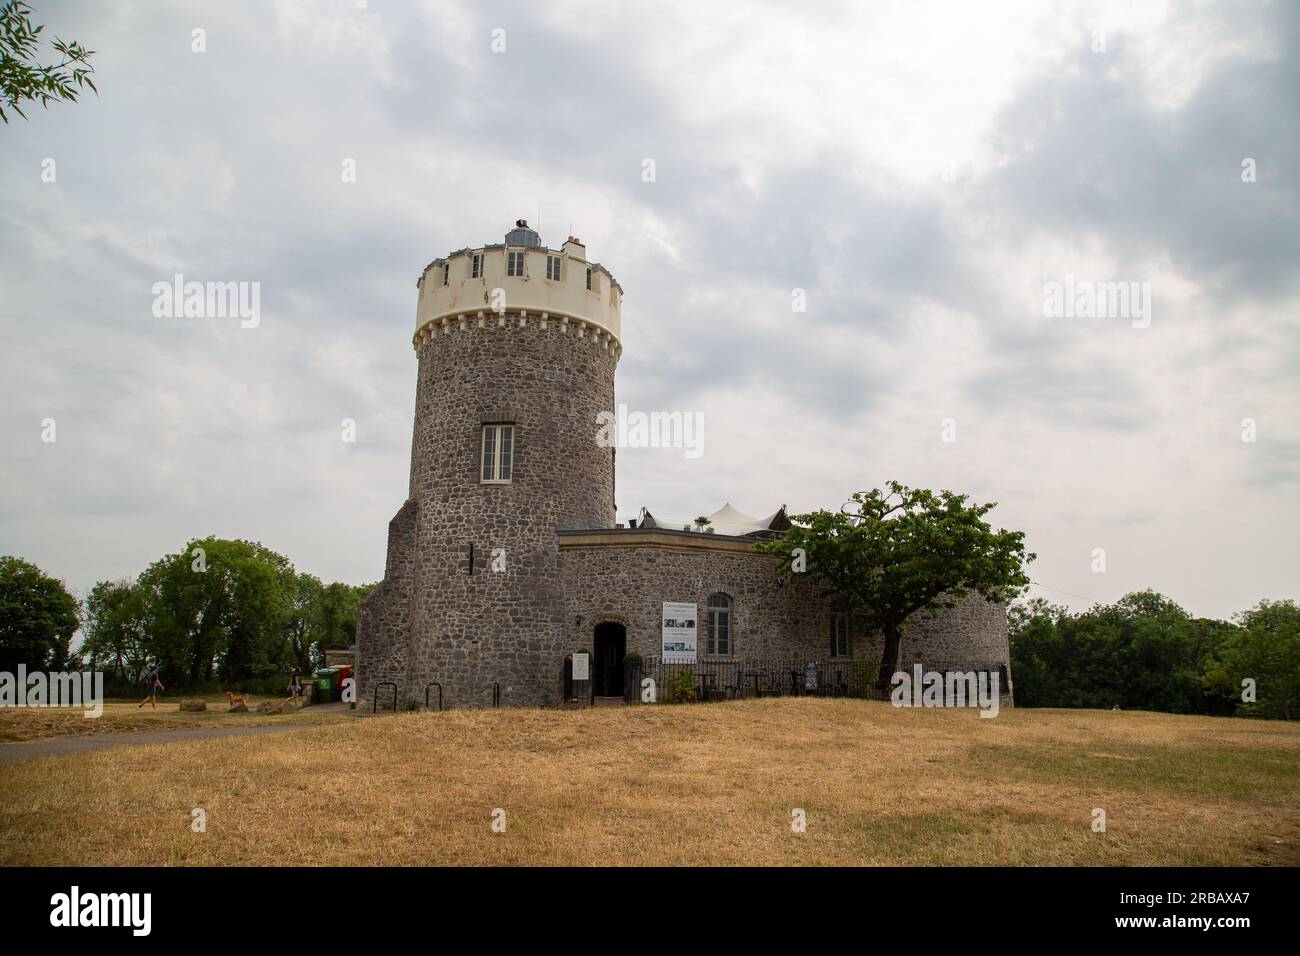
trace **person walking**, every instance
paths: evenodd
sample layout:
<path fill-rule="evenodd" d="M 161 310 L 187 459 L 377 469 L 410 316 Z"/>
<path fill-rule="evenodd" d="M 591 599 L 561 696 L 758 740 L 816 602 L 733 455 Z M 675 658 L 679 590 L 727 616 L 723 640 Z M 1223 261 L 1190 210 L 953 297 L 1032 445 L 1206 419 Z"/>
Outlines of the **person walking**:
<path fill-rule="evenodd" d="M 155 663 L 150 665 L 146 673 L 144 681 L 147 692 L 146 698 L 137 705 L 138 710 L 146 703 L 150 703 L 152 709 L 156 710 L 156 695 L 159 690 L 166 690 L 160 681 L 159 666 Z"/>

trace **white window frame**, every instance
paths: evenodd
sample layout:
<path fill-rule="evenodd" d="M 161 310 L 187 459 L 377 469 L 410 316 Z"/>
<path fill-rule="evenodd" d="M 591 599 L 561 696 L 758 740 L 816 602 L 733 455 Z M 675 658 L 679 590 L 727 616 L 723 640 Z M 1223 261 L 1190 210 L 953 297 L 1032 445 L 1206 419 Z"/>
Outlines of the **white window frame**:
<path fill-rule="evenodd" d="M 586 287 L 587 291 L 593 291 L 593 271 L 591 267 L 587 267 L 586 272 Z"/>
<path fill-rule="evenodd" d="M 472 256 L 472 278 L 476 279 L 483 278 L 483 253 L 474 253 Z"/>
<path fill-rule="evenodd" d="M 706 657 L 733 657 L 735 644 L 733 618 L 734 603 L 730 596 L 720 592 L 709 595 L 706 604 Z M 719 615 L 725 615 L 725 628 L 726 650 L 720 650 L 718 619 Z M 725 604 L 715 604 L 714 600 L 720 598 Z"/>
<path fill-rule="evenodd" d="M 482 425 L 479 464 L 480 484 L 510 484 L 513 477 L 514 423 L 486 423 Z M 508 443 L 508 451 L 503 455 L 502 447 Z M 509 436 L 509 442 L 502 442 L 503 436 Z"/>
<path fill-rule="evenodd" d="M 444 287 L 449 286 L 449 279 L 450 263 L 449 262 L 444 262 L 443 269 L 443 279 L 442 284 Z"/>
<path fill-rule="evenodd" d="M 549 281 L 560 281 L 561 277 L 561 269 L 560 256 L 547 254 L 546 271 L 546 276 Z"/>
<path fill-rule="evenodd" d="M 507 250 L 507 267 L 506 271 L 507 277 L 524 277 L 526 270 L 526 255 L 525 250 Z M 517 263 L 517 271 L 515 271 Z"/>

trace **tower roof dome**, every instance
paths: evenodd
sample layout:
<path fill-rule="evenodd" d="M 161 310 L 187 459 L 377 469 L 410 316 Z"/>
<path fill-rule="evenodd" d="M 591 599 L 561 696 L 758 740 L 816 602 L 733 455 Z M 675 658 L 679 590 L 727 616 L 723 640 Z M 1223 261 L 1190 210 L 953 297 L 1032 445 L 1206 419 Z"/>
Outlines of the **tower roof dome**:
<path fill-rule="evenodd" d="M 515 222 L 515 227 L 506 233 L 504 242 L 507 246 L 524 247 L 541 247 L 540 235 L 529 226 L 526 220 L 520 219 Z"/>

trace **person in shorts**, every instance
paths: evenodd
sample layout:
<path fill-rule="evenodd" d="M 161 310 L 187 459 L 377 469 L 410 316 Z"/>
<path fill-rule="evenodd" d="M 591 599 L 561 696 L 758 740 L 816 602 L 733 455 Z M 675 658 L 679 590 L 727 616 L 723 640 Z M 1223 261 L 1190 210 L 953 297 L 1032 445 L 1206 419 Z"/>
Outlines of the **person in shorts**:
<path fill-rule="evenodd" d="M 160 681 L 159 666 L 155 663 L 149 666 L 144 679 L 147 695 L 137 706 L 139 710 L 148 702 L 156 711 L 156 695 L 159 690 L 166 690 Z"/>

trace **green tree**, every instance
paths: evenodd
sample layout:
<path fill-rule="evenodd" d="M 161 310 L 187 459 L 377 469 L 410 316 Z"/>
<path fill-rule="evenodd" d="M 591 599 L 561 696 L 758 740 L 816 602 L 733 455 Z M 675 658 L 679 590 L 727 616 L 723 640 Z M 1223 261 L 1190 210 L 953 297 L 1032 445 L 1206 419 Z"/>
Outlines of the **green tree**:
<path fill-rule="evenodd" d="M 285 594 L 288 600 L 286 611 L 286 634 L 294 662 L 304 673 L 324 662 L 324 650 L 349 647 L 356 642 L 357 617 L 361 601 L 377 584 L 354 586 L 339 581 L 325 585 L 316 577 L 306 573 L 298 573 L 285 581 Z"/>
<path fill-rule="evenodd" d="M 1294 600 L 1273 601 L 1263 600 L 1254 608 L 1237 616 L 1241 627 L 1220 650 L 1218 658 L 1207 670 L 1205 681 L 1210 690 L 1238 703 L 1236 708 L 1237 714 L 1285 719 L 1300 719 L 1300 608 Z M 1255 701 L 1243 701 L 1243 683 L 1246 679 L 1255 682 Z"/>
<path fill-rule="evenodd" d="M 137 586 L 142 590 L 151 656 L 167 671 L 194 685 L 211 682 L 219 675 L 223 682 L 232 683 L 253 677 L 267 677 L 283 669 L 290 657 L 285 636 L 287 609 L 284 581 L 293 574 L 288 559 L 254 542 L 209 537 L 190 541 L 182 553 L 164 556 L 141 574 Z"/>
<path fill-rule="evenodd" d="M 93 670 L 101 670 L 119 679 L 133 681 L 137 679 L 148 657 L 149 637 L 142 590 L 129 580 L 99 582 L 91 590 L 85 602 L 82 653 Z"/>
<path fill-rule="evenodd" d="M 1069 615 L 1068 609 L 1051 604 L 1041 597 L 1027 601 L 1014 603 L 1008 610 L 1008 624 L 1016 702 L 1018 706 L 1059 706 L 1062 692 L 1059 682 L 1065 673 L 1066 650 L 1058 623 Z"/>
<path fill-rule="evenodd" d="M 1237 638 L 1241 629 L 1238 625 L 1227 621 L 1205 618 L 1193 618 L 1188 625 L 1190 636 L 1190 654 L 1193 668 L 1201 684 L 1201 702 L 1197 712 L 1219 716 L 1230 716 L 1235 714 L 1240 692 L 1238 688 L 1237 699 L 1226 697 L 1216 689 L 1207 678 L 1211 671 L 1219 665 L 1224 652 Z"/>
<path fill-rule="evenodd" d="M 1076 615 L 1039 599 L 1014 604 L 1009 612 L 1012 663 L 1018 705 L 1031 706 L 1141 709 L 1177 713 L 1232 714 L 1242 689 L 1231 678 L 1246 665 L 1232 654 L 1242 646 L 1245 627 L 1210 619 L 1195 619 L 1171 599 L 1150 590 L 1128 594 L 1112 605 L 1098 605 Z M 1270 617 L 1286 621 L 1286 612 L 1277 613 L 1265 602 Z M 1271 670 L 1254 665 L 1261 674 Z"/>
<path fill-rule="evenodd" d="M 20 662 L 32 670 L 64 670 L 74 663 L 69 642 L 80 624 L 78 603 L 67 590 L 63 583 L 47 575 L 35 565 L 16 557 L 0 555 L 0 670 L 15 673 Z"/>
<path fill-rule="evenodd" d="M 295 574 L 287 581 L 284 593 L 286 600 L 285 632 L 294 663 L 305 674 L 310 673 L 321 660 L 319 652 L 322 636 L 321 622 L 323 611 L 324 594 L 327 590 L 316 577 L 305 572 Z"/>
<path fill-rule="evenodd" d="M 1099 605 L 1077 615 L 1038 599 L 1013 606 L 1009 615 L 1017 703 L 1026 706 L 1105 708 L 1116 706 L 1174 712 L 1197 711 L 1201 699 L 1191 646 L 1190 618 L 1182 608 L 1162 595 L 1147 591 L 1128 595 L 1112 606 Z"/>
<path fill-rule="evenodd" d="M 1194 639 L 1191 616 L 1173 600 L 1148 590 L 1125 595 L 1113 608 L 1120 619 L 1116 629 L 1121 636 L 1118 674 L 1119 700 L 1124 707 L 1139 707 L 1173 713 L 1194 713 L 1202 710 L 1203 687 L 1193 651 Z"/>
<path fill-rule="evenodd" d="M 790 574 L 797 549 L 802 549 L 807 572 L 825 594 L 847 605 L 860 625 L 883 632 L 885 642 L 876 684 L 886 690 L 896 668 L 903 626 L 915 613 L 936 613 L 972 591 L 991 601 L 1002 602 L 1030 582 L 1023 567 L 1036 556 L 1024 552 L 1023 532 L 994 530 L 983 518 L 997 503 L 969 504 L 967 495 L 910 488 L 891 480 L 886 488 L 852 494 L 851 501 L 838 511 L 820 511 L 791 517 L 792 525 L 781 538 L 762 547 L 778 557 L 778 574 Z"/>
<path fill-rule="evenodd" d="M 142 572 L 135 584 L 100 582 L 87 602 L 89 621 L 86 648 L 104 662 L 130 662 L 152 658 L 179 686 L 197 687 L 217 681 L 238 686 L 284 676 L 292 665 L 307 673 L 321 661 L 323 649 L 354 644 L 359 601 L 376 585 L 324 584 L 315 576 L 297 571 L 286 557 L 255 542 L 209 537 L 190 541 L 181 552 L 164 556 Z"/>
<path fill-rule="evenodd" d="M 346 648 L 356 643 L 357 616 L 361 602 L 376 587 L 378 583 L 355 586 L 335 581 L 324 588 L 320 597 L 319 644 L 321 650 Z"/>
<path fill-rule="evenodd" d="M 222 643 L 218 645 L 217 664 L 220 679 L 225 683 L 239 682 L 247 678 L 267 677 L 284 672 L 290 660 L 285 635 L 289 589 L 295 576 L 293 567 L 285 557 L 254 542 L 209 539 L 215 548 L 215 563 L 210 559 L 209 567 L 224 571 L 229 591 L 229 599 Z"/>
<path fill-rule="evenodd" d="M 26 119 L 20 104 L 26 101 L 38 102 L 47 109 L 50 102 L 64 101 L 75 102 L 84 86 L 98 93 L 91 75 L 94 71 L 89 61 L 95 53 L 74 41 L 66 42 L 56 37 L 50 45 L 62 60 L 51 65 L 41 65 L 36 58 L 43 26 L 31 23 L 32 9 L 20 0 L 9 0 L 0 7 L 0 120 L 8 123 L 7 107 Z"/>

